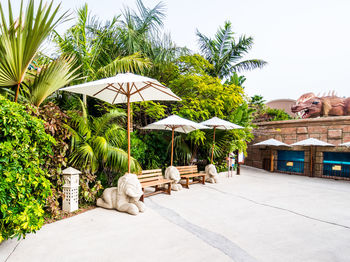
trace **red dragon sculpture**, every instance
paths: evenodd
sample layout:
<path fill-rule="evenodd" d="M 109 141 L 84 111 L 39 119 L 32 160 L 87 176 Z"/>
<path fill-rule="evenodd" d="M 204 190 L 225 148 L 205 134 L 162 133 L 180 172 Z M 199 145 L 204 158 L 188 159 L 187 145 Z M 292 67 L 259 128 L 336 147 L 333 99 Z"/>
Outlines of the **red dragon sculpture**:
<path fill-rule="evenodd" d="M 331 94 L 329 91 L 328 95 L 321 96 L 317 96 L 313 93 L 307 93 L 303 95 L 297 100 L 295 105 L 293 105 L 291 109 L 293 113 L 298 113 L 303 118 L 313 118 L 325 116 L 343 116 L 350 115 L 350 98 L 343 98 L 336 96 L 334 90 Z"/>

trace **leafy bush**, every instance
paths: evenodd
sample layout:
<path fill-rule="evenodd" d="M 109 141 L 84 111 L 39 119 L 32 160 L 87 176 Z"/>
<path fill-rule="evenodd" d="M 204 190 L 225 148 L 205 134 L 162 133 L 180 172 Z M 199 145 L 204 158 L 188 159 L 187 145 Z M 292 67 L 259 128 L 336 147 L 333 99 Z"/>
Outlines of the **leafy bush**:
<path fill-rule="evenodd" d="M 51 196 L 50 184 L 47 171 L 40 167 L 45 165 L 45 160 L 47 156 L 52 155 L 52 150 L 51 148 L 55 141 L 50 135 L 45 132 L 43 121 L 36 118 L 27 113 L 24 107 L 18 104 L 12 102 L 0 96 L 0 203 L 0 242 L 5 239 L 16 237 L 24 237 L 27 233 L 34 232 L 40 228 L 44 221 L 43 217 L 44 211 L 43 209 L 47 198 Z"/>
<path fill-rule="evenodd" d="M 272 121 L 289 120 L 293 118 L 287 113 L 284 110 L 280 109 L 267 108 L 267 110 L 266 112 L 269 117 L 269 120 L 267 121 Z"/>
<path fill-rule="evenodd" d="M 52 194 L 49 198 L 48 196 L 45 210 L 50 218 L 59 218 L 62 214 L 61 205 L 63 194 L 63 178 L 61 173 L 62 169 L 66 168 L 68 164 L 69 144 L 71 135 L 67 127 L 67 125 L 70 119 L 66 113 L 60 109 L 60 107 L 51 102 L 50 102 L 39 108 L 31 108 L 30 112 L 45 121 L 44 123 L 46 132 L 55 138 L 57 142 L 53 147 L 53 155 L 47 155 L 45 161 L 45 167 L 50 173 L 49 179 L 51 183 Z M 102 188 L 100 181 L 96 181 L 96 176 L 89 173 L 80 166 L 73 166 L 83 172 L 80 176 L 79 204 L 95 202 L 98 191 Z"/>
<path fill-rule="evenodd" d="M 57 142 L 53 147 L 53 154 L 45 156 L 45 169 L 47 169 L 50 175 L 49 179 L 52 185 L 51 189 L 53 194 L 47 198 L 46 210 L 53 218 L 58 216 L 61 210 L 60 207 L 60 202 L 63 196 L 63 178 L 61 173 L 62 169 L 66 167 L 68 161 L 67 156 L 69 148 L 69 139 L 71 135 L 65 125 L 67 124 L 69 117 L 56 105 L 50 102 L 40 108 L 32 107 L 27 110 L 33 115 L 43 120 L 44 120 L 45 131 L 53 137 L 54 137 Z"/>
<path fill-rule="evenodd" d="M 140 135 L 139 131 L 134 131 L 136 132 L 131 133 L 131 153 L 134 158 L 137 159 L 141 166 L 144 170 L 151 169 L 155 169 L 162 168 L 168 166 L 169 162 L 167 159 L 170 159 L 170 153 L 167 149 L 169 144 L 171 140 L 171 132 L 167 131 L 157 131 L 151 132 L 147 134 L 141 133 Z"/>

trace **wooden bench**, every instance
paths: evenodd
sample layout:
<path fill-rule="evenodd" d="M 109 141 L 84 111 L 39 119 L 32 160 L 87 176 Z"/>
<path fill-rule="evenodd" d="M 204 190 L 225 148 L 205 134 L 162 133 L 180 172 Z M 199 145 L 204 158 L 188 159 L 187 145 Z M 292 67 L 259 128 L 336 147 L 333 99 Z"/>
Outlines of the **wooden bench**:
<path fill-rule="evenodd" d="M 189 184 L 202 183 L 204 186 L 205 182 L 205 173 L 198 173 L 198 169 L 197 165 L 193 165 L 191 166 L 178 166 L 176 167 L 178 170 L 181 176 L 181 180 L 185 180 L 186 181 L 185 183 L 181 183 L 184 187 L 189 188 Z M 192 179 L 192 182 L 190 182 L 190 179 Z M 199 179 L 194 179 L 197 178 Z"/>
<path fill-rule="evenodd" d="M 163 178 L 162 171 L 161 169 L 156 169 L 152 170 L 143 170 L 141 174 L 137 176 L 142 186 L 142 190 L 144 193 L 139 200 L 143 202 L 145 197 L 161 193 L 166 193 L 170 195 L 171 193 L 171 186 L 172 180 Z M 149 193 L 145 193 L 145 188 L 147 188 L 148 187 L 155 187 L 155 191 Z M 164 187 L 164 185 L 168 185 L 168 188 Z"/>

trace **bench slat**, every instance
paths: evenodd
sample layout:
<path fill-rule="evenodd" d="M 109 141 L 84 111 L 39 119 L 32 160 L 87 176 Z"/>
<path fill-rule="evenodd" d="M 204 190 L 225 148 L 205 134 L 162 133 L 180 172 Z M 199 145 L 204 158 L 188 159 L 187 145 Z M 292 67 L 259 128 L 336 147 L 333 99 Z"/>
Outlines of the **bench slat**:
<path fill-rule="evenodd" d="M 163 179 L 163 177 L 151 177 L 149 178 L 139 179 L 140 183 L 146 182 L 149 181 L 157 181 Z"/>
<path fill-rule="evenodd" d="M 168 179 L 160 179 L 160 180 L 145 182 L 141 182 L 141 185 L 143 188 L 157 185 L 161 185 L 171 183 L 172 181 Z"/>
<path fill-rule="evenodd" d="M 139 180 L 140 179 L 150 177 L 162 176 L 162 173 L 155 173 L 153 174 L 152 174 L 138 175 Z"/>
<path fill-rule="evenodd" d="M 186 177 L 190 178 L 195 177 L 205 176 L 205 174 L 195 173 L 191 174 L 185 174 L 181 175 L 181 178 L 188 178 Z"/>
<path fill-rule="evenodd" d="M 178 166 L 176 167 L 178 170 L 180 174 L 180 175 L 191 174 L 198 173 L 198 169 L 197 165 L 192 165 L 194 166 Z"/>
<path fill-rule="evenodd" d="M 143 169 L 142 174 L 157 173 L 162 173 L 162 170 L 160 169 L 155 169 L 151 170 L 144 170 Z"/>

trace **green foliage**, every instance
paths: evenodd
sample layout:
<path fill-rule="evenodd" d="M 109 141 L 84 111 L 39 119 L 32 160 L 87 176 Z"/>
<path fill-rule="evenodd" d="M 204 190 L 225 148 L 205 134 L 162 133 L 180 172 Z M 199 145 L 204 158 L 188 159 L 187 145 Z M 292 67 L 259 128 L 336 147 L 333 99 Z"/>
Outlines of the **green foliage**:
<path fill-rule="evenodd" d="M 61 57 L 57 59 L 45 64 L 38 70 L 30 70 L 28 80 L 26 84 L 28 86 L 27 91 L 26 97 L 28 97 L 29 102 L 36 106 L 40 106 L 43 101 L 54 92 L 63 87 L 69 84 L 73 80 L 77 79 L 78 75 L 75 74 L 78 68 L 73 69 L 74 63 L 77 61 L 72 57 Z"/>
<path fill-rule="evenodd" d="M 243 89 L 239 86 L 222 84 L 220 78 L 209 76 L 206 72 L 206 68 L 211 66 L 206 60 L 198 55 L 181 57 L 180 62 L 180 66 L 182 74 L 177 78 L 169 83 L 169 87 L 178 95 L 183 99 L 173 107 L 173 113 L 178 114 L 183 117 L 196 121 L 201 121 L 209 118 L 212 116 L 216 116 L 220 118 L 224 118 L 228 115 L 243 102 Z"/>
<path fill-rule="evenodd" d="M 169 87 L 183 100 L 171 105 L 172 113 L 194 121 L 200 122 L 215 116 L 235 123 L 246 128 L 242 130 L 223 132 L 218 131 L 218 140 L 214 149 L 214 158 L 221 159 L 225 157 L 227 153 L 237 149 L 245 151 L 246 147 L 246 143 L 252 139 L 251 130 L 252 112 L 244 98 L 244 92 L 242 87 L 233 83 L 240 84 L 244 82 L 244 78 L 234 80 L 223 83 L 219 78 L 209 75 L 208 72 L 213 69 L 213 65 L 209 63 L 206 59 L 198 55 L 185 56 L 181 57 L 178 62 L 179 70 L 179 74 L 169 83 Z M 198 130 L 187 135 L 179 134 L 175 136 L 174 151 L 175 160 L 182 164 L 202 159 L 209 159 L 210 154 L 213 142 L 212 138 L 213 134 L 211 130 L 201 131 Z"/>
<path fill-rule="evenodd" d="M 292 117 L 282 109 L 276 109 L 270 108 L 265 105 L 265 101 L 261 95 L 256 95 L 252 96 L 249 103 L 249 107 L 250 109 L 253 113 L 253 122 L 274 121 L 288 120 L 292 119 Z"/>
<path fill-rule="evenodd" d="M 79 74 L 85 78 L 80 81 L 89 81 L 112 76 L 122 72 L 134 72 L 141 73 L 151 65 L 149 59 L 145 57 L 137 51 L 126 54 L 123 50 L 123 46 L 115 41 L 121 38 L 119 23 L 119 18 L 117 17 L 103 25 L 96 17 L 90 17 L 87 4 L 77 10 L 77 20 L 75 25 L 68 29 L 66 33 L 62 36 L 56 33 L 54 39 L 63 55 L 73 55 L 76 59 L 75 66 Z"/>
<path fill-rule="evenodd" d="M 125 113 L 119 110 L 115 109 L 107 113 L 100 117 L 95 117 L 89 116 L 85 107 L 81 102 L 82 113 L 73 111 L 71 115 L 72 119 L 68 128 L 72 135 L 72 143 L 71 147 L 72 151 L 70 155 L 70 161 L 73 165 L 82 167 L 85 172 L 94 174 L 95 172 L 100 171 L 107 175 L 107 184 L 111 186 L 117 173 L 127 172 L 128 154 L 121 148 L 125 140 L 125 132 L 118 123 L 125 117 Z M 140 166 L 136 160 L 132 157 L 131 162 L 131 171 L 136 172 L 140 170 Z"/>
<path fill-rule="evenodd" d="M 246 70 L 251 70 L 264 67 L 267 63 L 265 61 L 257 59 L 253 59 L 241 61 L 243 57 L 247 54 L 252 47 L 253 43 L 253 37 L 240 36 L 238 39 L 235 39 L 233 30 L 232 32 L 231 22 L 226 21 L 223 28 L 219 27 L 213 39 L 206 36 L 197 31 L 198 41 L 200 45 L 200 49 L 203 55 L 214 68 L 208 72 L 210 75 L 218 77 L 222 79 L 230 77 L 235 72 L 240 72 Z"/>
<path fill-rule="evenodd" d="M 263 99 L 263 96 L 259 95 L 255 95 L 251 97 L 250 105 L 252 106 L 256 105 L 255 106 L 263 107 L 266 101 L 266 100 Z"/>
<path fill-rule="evenodd" d="M 56 142 L 53 138 L 45 132 L 43 121 L 36 118 L 27 113 L 24 107 L 9 101 L 0 96 L 0 200 L 0 242 L 5 239 L 16 237 L 24 237 L 27 233 L 34 232 L 42 226 L 43 222 L 44 207 L 47 198 L 51 196 L 50 183 L 48 179 L 48 174 L 46 169 L 42 169 L 48 156 L 52 156 L 52 145 Z"/>
<path fill-rule="evenodd" d="M 57 16 L 60 6 L 53 7 L 53 2 L 44 6 L 41 0 L 38 7 L 35 11 L 34 0 L 30 0 L 25 12 L 23 9 L 23 0 L 22 0 L 20 5 L 19 18 L 15 20 L 16 15 L 13 14 L 10 1 L 9 2 L 9 10 L 7 18 L 0 3 L 1 24 L 0 28 L 1 32 L 0 43 L 0 86 L 4 86 L 8 87 L 17 86 L 16 90 L 15 101 L 17 101 L 20 86 L 23 81 L 31 63 L 37 53 L 39 48 L 57 24 L 63 21 L 66 16 L 66 12 L 59 16 Z"/>
<path fill-rule="evenodd" d="M 269 118 L 268 121 L 274 121 L 289 120 L 293 118 L 283 110 L 279 109 L 267 108 L 266 113 L 267 114 Z"/>
<path fill-rule="evenodd" d="M 134 103 L 131 105 L 133 110 L 133 115 L 139 118 L 142 118 L 142 116 L 157 120 L 166 117 L 166 111 L 167 107 L 159 102 L 147 101 L 146 102 Z"/>
<path fill-rule="evenodd" d="M 140 133 L 139 131 L 135 131 L 131 133 L 131 152 L 134 158 L 138 160 L 143 170 L 151 169 L 155 169 L 167 167 L 166 160 L 171 157 L 167 152 L 168 143 L 171 138 L 171 133 L 166 131 L 159 131 L 147 133 Z"/>
<path fill-rule="evenodd" d="M 49 178 L 51 185 L 52 195 L 47 198 L 46 211 L 53 217 L 59 216 L 61 210 L 59 201 L 63 198 L 63 191 L 62 187 L 63 183 L 62 173 L 61 172 L 63 168 L 67 167 L 68 158 L 67 157 L 69 150 L 69 139 L 71 135 L 65 126 L 68 122 L 68 116 L 56 105 L 50 102 L 39 108 L 33 107 L 28 110 L 31 114 L 36 116 L 44 121 L 45 131 L 56 139 L 56 144 L 52 147 L 53 153 L 45 156 L 45 162 L 44 166 L 48 171 L 50 175 Z"/>

